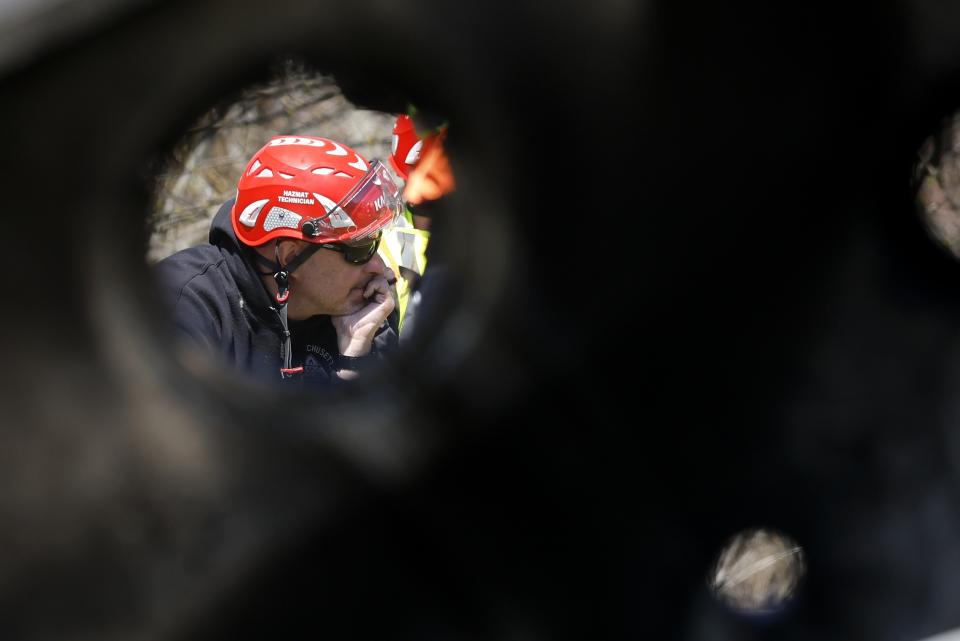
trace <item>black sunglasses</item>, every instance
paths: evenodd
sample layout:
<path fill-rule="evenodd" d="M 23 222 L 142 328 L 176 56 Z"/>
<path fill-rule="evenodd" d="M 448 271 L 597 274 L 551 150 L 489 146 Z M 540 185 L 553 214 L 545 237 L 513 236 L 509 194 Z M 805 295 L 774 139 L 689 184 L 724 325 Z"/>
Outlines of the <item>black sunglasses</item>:
<path fill-rule="evenodd" d="M 340 243 L 324 243 L 316 245 L 319 247 L 343 253 L 344 258 L 348 263 L 355 264 L 364 264 L 371 260 L 376 253 L 381 239 L 382 234 L 378 233 L 375 237 L 360 242 Z"/>

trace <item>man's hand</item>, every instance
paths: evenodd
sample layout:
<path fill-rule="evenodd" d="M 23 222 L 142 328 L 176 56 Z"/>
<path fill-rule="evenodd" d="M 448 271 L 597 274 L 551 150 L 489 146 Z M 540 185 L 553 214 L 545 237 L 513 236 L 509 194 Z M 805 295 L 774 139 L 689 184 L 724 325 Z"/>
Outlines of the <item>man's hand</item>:
<path fill-rule="evenodd" d="M 370 352 L 373 339 L 381 325 L 393 311 L 396 305 L 395 294 L 392 283 L 395 283 L 395 277 L 390 269 L 386 267 L 384 275 L 373 278 L 364 289 L 363 296 L 368 302 L 363 308 L 351 314 L 339 316 L 331 316 L 331 321 L 337 333 L 338 347 L 341 354 L 347 356 L 362 356 Z"/>

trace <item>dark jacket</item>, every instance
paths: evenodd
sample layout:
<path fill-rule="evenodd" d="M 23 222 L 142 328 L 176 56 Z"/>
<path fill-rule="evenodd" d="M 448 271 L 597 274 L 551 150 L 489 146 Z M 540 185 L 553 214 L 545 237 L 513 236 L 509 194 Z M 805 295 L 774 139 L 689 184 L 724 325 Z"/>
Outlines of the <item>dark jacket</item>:
<path fill-rule="evenodd" d="M 172 320 L 177 332 L 224 358 L 236 367 L 267 380 L 280 380 L 282 328 L 275 304 L 261 281 L 250 249 L 238 243 L 229 219 L 233 200 L 224 204 L 213 219 L 207 244 L 180 251 L 159 262 L 155 268 L 161 292 L 172 313 Z M 304 366 L 304 374 L 293 379 L 293 385 L 322 386 L 330 383 L 335 360 L 338 355 L 336 334 L 329 316 L 315 316 L 303 321 L 290 323 L 292 346 L 292 366 Z M 373 350 L 378 356 L 393 349 L 397 344 L 396 311 L 375 338 Z"/>

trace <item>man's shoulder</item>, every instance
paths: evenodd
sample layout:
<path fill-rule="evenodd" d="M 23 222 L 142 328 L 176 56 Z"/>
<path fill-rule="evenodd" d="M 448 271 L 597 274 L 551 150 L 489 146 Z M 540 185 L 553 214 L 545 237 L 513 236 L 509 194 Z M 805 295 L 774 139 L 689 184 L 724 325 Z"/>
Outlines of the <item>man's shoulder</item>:
<path fill-rule="evenodd" d="M 154 265 L 154 275 L 158 285 L 161 299 L 170 312 L 170 320 L 177 329 L 197 342 L 215 349 L 222 349 L 228 346 L 235 319 L 239 313 L 237 305 L 240 301 L 237 282 L 229 268 L 228 258 L 217 246 L 203 245 L 179 251 Z"/>
<path fill-rule="evenodd" d="M 180 297 L 185 289 L 203 289 L 212 285 L 218 289 L 223 288 L 225 278 L 229 279 L 229 273 L 225 266 L 225 257 L 218 247 L 211 245 L 200 245 L 176 252 L 154 265 L 154 272 L 159 285 L 166 296 L 172 297 L 174 302 Z"/>

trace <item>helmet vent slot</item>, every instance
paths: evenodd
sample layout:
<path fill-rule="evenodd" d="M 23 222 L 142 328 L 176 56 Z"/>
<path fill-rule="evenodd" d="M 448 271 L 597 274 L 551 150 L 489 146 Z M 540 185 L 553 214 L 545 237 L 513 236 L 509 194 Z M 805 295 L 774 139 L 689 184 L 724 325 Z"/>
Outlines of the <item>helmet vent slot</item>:
<path fill-rule="evenodd" d="M 248 205 L 239 216 L 239 222 L 240 222 L 248 227 L 253 228 L 256 224 L 257 219 L 264 205 L 269 202 L 269 199 L 263 199 L 254 202 Z"/>

